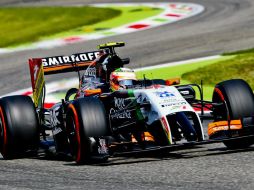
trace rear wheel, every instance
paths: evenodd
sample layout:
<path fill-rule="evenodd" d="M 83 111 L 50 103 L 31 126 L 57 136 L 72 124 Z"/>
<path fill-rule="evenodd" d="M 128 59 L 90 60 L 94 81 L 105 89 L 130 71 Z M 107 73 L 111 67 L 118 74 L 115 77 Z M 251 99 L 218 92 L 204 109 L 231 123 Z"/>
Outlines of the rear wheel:
<path fill-rule="evenodd" d="M 216 85 L 213 94 L 213 103 L 222 103 L 222 105 L 215 107 L 214 112 L 215 121 L 224 120 L 237 120 L 243 117 L 247 117 L 254 116 L 254 96 L 252 91 L 248 83 L 241 79 L 231 79 L 233 80 L 224 81 Z M 249 138 L 247 139 L 242 139 L 228 140 L 223 143 L 230 149 L 239 148 L 244 148 L 249 146 L 254 143 L 254 139 Z"/>
<path fill-rule="evenodd" d="M 26 96 L 11 96 L 0 99 L 0 149 L 2 156 L 6 159 L 11 159 L 24 156 L 27 151 L 36 151 L 39 146 L 39 125 L 36 111 L 33 103 L 30 97 Z"/>
<path fill-rule="evenodd" d="M 94 138 L 106 136 L 111 132 L 107 123 L 106 114 L 104 106 L 100 100 L 96 98 L 92 97 L 84 97 L 86 98 L 81 98 L 74 101 L 70 104 L 67 111 L 66 126 L 67 131 L 70 144 L 71 148 L 71 152 L 76 162 L 79 164 L 85 163 L 91 161 L 91 157 L 94 152 L 98 151 Z"/>

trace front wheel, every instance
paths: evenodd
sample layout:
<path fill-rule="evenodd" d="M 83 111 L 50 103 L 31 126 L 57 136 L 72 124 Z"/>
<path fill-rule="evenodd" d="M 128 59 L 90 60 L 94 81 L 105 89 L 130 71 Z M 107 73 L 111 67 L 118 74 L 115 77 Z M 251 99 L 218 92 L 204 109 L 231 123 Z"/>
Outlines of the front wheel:
<path fill-rule="evenodd" d="M 254 116 L 254 96 L 252 90 L 248 84 L 248 83 L 241 79 L 234 79 L 230 80 L 224 81 L 216 85 L 213 94 L 213 102 L 221 104 L 221 106 L 214 107 L 214 113 L 215 121 L 226 120 L 226 121 L 233 120 L 238 120 L 244 117 L 249 117 Z M 248 138 L 246 139 L 240 139 L 228 140 L 223 143 L 230 149 L 239 148 L 244 148 L 249 146 L 254 143 L 254 140 Z"/>
<path fill-rule="evenodd" d="M 253 137 L 246 137 L 242 139 L 238 139 L 228 140 L 223 142 L 228 149 L 237 149 L 246 148 L 252 145 L 253 143 L 254 145 L 254 141 Z"/>

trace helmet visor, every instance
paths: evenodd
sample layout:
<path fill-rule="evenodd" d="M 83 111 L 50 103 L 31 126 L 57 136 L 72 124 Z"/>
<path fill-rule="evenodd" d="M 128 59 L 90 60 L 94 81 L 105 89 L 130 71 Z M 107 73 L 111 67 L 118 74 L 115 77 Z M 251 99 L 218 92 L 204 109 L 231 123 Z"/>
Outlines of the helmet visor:
<path fill-rule="evenodd" d="M 129 79 L 127 80 L 120 80 L 119 83 L 120 86 L 133 86 L 134 84 L 134 80 Z"/>

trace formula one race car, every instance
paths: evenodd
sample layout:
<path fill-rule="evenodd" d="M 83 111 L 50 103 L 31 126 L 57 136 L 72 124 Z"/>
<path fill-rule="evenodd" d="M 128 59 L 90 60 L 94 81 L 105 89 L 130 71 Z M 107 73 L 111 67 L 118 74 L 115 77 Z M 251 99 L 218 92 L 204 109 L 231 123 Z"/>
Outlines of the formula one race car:
<path fill-rule="evenodd" d="M 94 159 L 105 161 L 111 156 L 122 155 L 128 155 L 151 151 L 168 151 L 179 148 L 186 148 L 190 146 L 211 143 L 223 142 L 229 148 L 244 148 L 254 144 L 254 98 L 252 90 L 246 82 L 240 79 L 234 79 L 222 82 L 215 86 L 212 101 L 204 101 L 202 86 L 195 84 L 179 85 L 179 79 L 170 79 L 166 80 L 158 79 L 147 79 L 137 80 L 134 71 L 123 66 L 129 63 L 129 58 L 121 59 L 116 53 L 114 48 L 124 46 L 124 42 L 101 44 L 98 51 L 81 53 L 72 55 L 30 59 L 29 61 L 33 93 L 33 100 L 28 96 L 21 95 L 4 97 L 0 99 L 0 145 L 1 153 L 6 160 L 25 156 L 29 153 L 41 150 L 57 154 L 71 155 L 78 164 L 90 162 Z M 44 106 L 45 96 L 45 86 L 44 75 L 60 73 L 78 71 L 80 84 L 78 89 L 74 88 L 68 90 L 64 99 L 60 101 L 47 110 Z M 203 130 L 202 121 L 208 118 L 213 120 L 208 127 L 208 133 L 209 139 L 205 139 L 205 135 Z M 209 109 L 211 114 L 206 116 L 203 109 Z M 197 113 L 194 108 L 199 108 L 202 113 Z M 50 136 L 47 131 L 53 131 Z"/>

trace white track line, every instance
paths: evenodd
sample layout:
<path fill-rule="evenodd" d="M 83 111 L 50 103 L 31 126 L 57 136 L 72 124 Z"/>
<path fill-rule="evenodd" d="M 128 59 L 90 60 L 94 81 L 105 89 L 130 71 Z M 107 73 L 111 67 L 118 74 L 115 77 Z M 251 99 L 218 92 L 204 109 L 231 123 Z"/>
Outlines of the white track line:
<path fill-rule="evenodd" d="M 160 68 L 167 67 L 171 67 L 181 65 L 191 64 L 197 62 L 202 61 L 206 61 L 220 58 L 222 56 L 218 55 L 216 55 L 214 56 L 204 57 L 192 59 L 182 61 L 166 63 L 153 66 L 144 67 L 135 69 L 133 70 L 138 71 L 142 71 L 155 69 Z"/>

